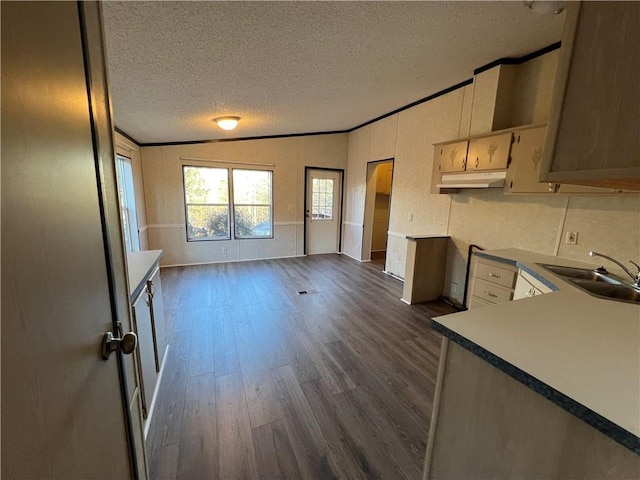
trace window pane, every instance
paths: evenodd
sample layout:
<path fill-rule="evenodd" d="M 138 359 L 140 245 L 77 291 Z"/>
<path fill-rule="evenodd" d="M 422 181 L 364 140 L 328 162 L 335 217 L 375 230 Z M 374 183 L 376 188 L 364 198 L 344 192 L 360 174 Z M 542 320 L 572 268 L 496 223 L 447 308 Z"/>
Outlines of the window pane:
<path fill-rule="evenodd" d="M 189 205 L 187 208 L 187 235 L 189 240 L 196 239 L 229 239 L 229 211 L 228 206 L 205 206 Z"/>
<path fill-rule="evenodd" d="M 199 203 L 212 204 L 228 204 L 229 198 L 228 175 L 228 170 L 224 168 L 196 167 L 184 166 L 184 175 L 185 195 L 187 204 Z"/>
<path fill-rule="evenodd" d="M 312 178 L 312 195 L 311 218 L 317 220 L 332 220 L 333 216 L 333 195 L 334 179 L 322 179 Z"/>
<path fill-rule="evenodd" d="M 272 203 L 272 171 L 233 169 L 234 232 L 235 238 L 273 237 Z"/>
<path fill-rule="evenodd" d="M 266 205 L 271 205 L 271 171 L 246 170 L 242 169 L 233 169 L 233 176 L 234 203 L 241 205 L 251 204 Z"/>
<path fill-rule="evenodd" d="M 271 206 L 235 206 L 235 233 L 236 237 L 259 237 L 261 236 L 272 237 Z"/>
<path fill-rule="evenodd" d="M 117 184 L 119 195 L 122 225 L 125 238 L 125 246 L 127 251 L 136 251 L 140 250 L 137 221 L 134 186 L 133 183 L 133 174 L 131 160 L 127 157 L 116 155 Z"/>

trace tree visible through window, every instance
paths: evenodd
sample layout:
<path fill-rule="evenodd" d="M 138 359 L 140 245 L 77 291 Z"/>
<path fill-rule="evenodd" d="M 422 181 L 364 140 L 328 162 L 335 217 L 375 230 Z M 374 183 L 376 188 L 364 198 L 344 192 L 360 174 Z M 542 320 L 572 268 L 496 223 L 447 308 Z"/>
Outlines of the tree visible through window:
<path fill-rule="evenodd" d="M 222 168 L 196 167 L 183 166 L 187 224 L 187 240 L 211 240 L 230 239 L 229 198 L 229 188 L 228 169 Z"/>
<path fill-rule="evenodd" d="M 235 238 L 271 238 L 273 234 L 272 207 L 272 171 L 234 169 L 230 179 L 228 168 L 183 166 L 187 228 L 187 240 L 230 240 L 232 228 Z M 233 201 L 230 201 L 230 191 L 233 191 Z M 229 215 L 233 206 L 233 216 Z"/>
<path fill-rule="evenodd" d="M 234 234 L 236 238 L 272 237 L 272 171 L 233 169 L 234 222 L 235 228 Z"/>

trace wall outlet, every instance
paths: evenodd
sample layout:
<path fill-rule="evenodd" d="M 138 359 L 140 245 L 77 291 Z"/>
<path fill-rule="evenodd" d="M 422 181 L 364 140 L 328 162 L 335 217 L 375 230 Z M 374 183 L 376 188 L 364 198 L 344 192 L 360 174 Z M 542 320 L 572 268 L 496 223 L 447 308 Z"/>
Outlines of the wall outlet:
<path fill-rule="evenodd" d="M 565 242 L 566 244 L 575 245 L 577 244 L 578 238 L 578 232 L 568 232 L 566 233 Z"/>
<path fill-rule="evenodd" d="M 222 254 L 224 255 L 228 254 L 228 249 L 227 247 L 223 247 L 222 250 Z"/>
<path fill-rule="evenodd" d="M 455 282 L 451 284 L 451 293 L 456 293 L 457 291 L 458 286 Z"/>
<path fill-rule="evenodd" d="M 413 213 L 408 213 L 407 217 L 408 221 L 412 221 L 413 219 Z"/>

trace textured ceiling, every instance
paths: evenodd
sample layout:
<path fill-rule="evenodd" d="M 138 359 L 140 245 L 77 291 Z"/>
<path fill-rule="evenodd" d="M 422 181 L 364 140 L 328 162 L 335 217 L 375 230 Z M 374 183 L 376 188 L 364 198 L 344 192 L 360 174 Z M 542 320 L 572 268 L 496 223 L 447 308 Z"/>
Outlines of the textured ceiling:
<path fill-rule="evenodd" d="M 142 143 L 184 141 L 347 130 L 472 77 L 473 70 L 502 57 L 520 57 L 560 40 L 565 15 L 543 16 L 529 10 L 520 2 L 240 2 L 103 2 L 103 10 L 115 125 Z M 242 119 L 236 131 L 224 132 L 212 122 L 213 116 L 240 115 Z"/>

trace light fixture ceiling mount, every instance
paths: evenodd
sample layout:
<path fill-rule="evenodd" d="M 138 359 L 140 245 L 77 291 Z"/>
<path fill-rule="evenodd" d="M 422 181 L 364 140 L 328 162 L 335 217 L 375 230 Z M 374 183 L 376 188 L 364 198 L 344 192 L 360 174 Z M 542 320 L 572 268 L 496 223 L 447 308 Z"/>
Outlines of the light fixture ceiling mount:
<path fill-rule="evenodd" d="M 217 117 L 212 120 L 216 122 L 219 127 L 225 130 L 231 130 L 235 129 L 241 117 L 237 116 L 225 116 L 221 117 Z"/>
<path fill-rule="evenodd" d="M 541 0 L 543 1 L 523 1 L 523 3 L 526 7 L 535 12 L 542 15 L 549 15 L 553 14 L 558 15 L 564 11 L 566 1 Z"/>

